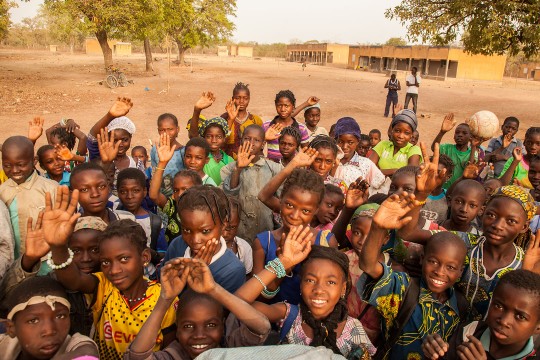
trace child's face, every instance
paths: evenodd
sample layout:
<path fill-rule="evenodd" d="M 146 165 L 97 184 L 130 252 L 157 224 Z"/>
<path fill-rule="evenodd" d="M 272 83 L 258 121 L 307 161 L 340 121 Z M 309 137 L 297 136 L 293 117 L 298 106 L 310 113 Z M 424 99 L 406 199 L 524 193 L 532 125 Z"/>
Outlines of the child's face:
<path fill-rule="evenodd" d="M 222 237 L 228 242 L 232 241 L 236 236 L 237 234 L 238 228 L 240 221 L 239 215 L 236 209 L 235 209 L 231 211 L 230 220 L 224 224 L 222 232 Z"/>
<path fill-rule="evenodd" d="M 304 114 L 305 122 L 308 126 L 309 127 L 315 128 L 318 124 L 320 121 L 320 109 L 318 108 L 309 108 Z"/>
<path fill-rule="evenodd" d="M 531 193 L 535 201 L 539 202 L 540 200 L 540 185 L 536 187 L 535 188 Z"/>
<path fill-rule="evenodd" d="M 528 174 L 528 178 L 530 182 L 534 189 L 540 185 L 540 161 L 535 161 L 530 163 Z"/>
<path fill-rule="evenodd" d="M 450 215 L 452 222 L 457 225 L 462 225 L 464 226 L 470 224 L 475 219 L 477 215 L 481 214 L 485 200 L 485 193 L 481 193 L 475 189 L 466 189 L 458 186 L 452 194 L 450 201 L 451 214 Z"/>
<path fill-rule="evenodd" d="M 360 156 L 365 157 L 366 157 L 366 155 L 371 148 L 369 140 L 362 140 L 360 141 L 359 141 L 356 151 Z"/>
<path fill-rule="evenodd" d="M 175 140 L 177 138 L 179 131 L 179 127 L 175 124 L 173 120 L 169 118 L 165 118 L 158 123 L 158 131 L 159 135 L 165 134 L 169 135 L 171 141 Z"/>
<path fill-rule="evenodd" d="M 489 198 L 498 188 L 502 186 L 501 182 L 497 179 L 491 179 L 483 183 L 487 198 Z"/>
<path fill-rule="evenodd" d="M 32 153 L 20 147 L 10 146 L 5 149 L 2 153 L 2 166 L 6 176 L 14 181 L 18 184 L 24 183 L 32 174 L 34 170 L 34 158 Z"/>
<path fill-rule="evenodd" d="M 530 336 L 540 333 L 540 322 L 538 309 L 540 299 L 538 295 L 524 289 L 519 288 L 507 283 L 503 283 L 495 288 L 486 319 L 486 322 L 490 329 L 491 333 L 491 340 L 506 348 L 511 347 L 516 349 L 514 353 L 518 353 L 524 347 Z"/>
<path fill-rule="evenodd" d="M 184 209 L 179 214 L 182 226 L 182 237 L 191 250 L 191 256 L 194 257 L 208 241 L 215 239 L 219 240 L 222 234 L 222 225 L 217 216 L 216 217 L 217 224 L 215 223 L 209 210 L 194 210 Z"/>
<path fill-rule="evenodd" d="M 140 208 L 143 201 L 147 193 L 146 187 L 139 184 L 139 182 L 133 179 L 125 179 L 119 184 L 118 189 L 118 196 L 123 205 L 126 210 L 132 213 L 136 213 Z"/>
<path fill-rule="evenodd" d="M 100 262 L 99 243 L 98 238 L 101 232 L 93 229 L 82 229 L 73 233 L 69 241 L 69 248 L 73 251 L 74 255 L 73 261 L 81 271 L 87 274 L 99 271 L 100 267 Z"/>
<path fill-rule="evenodd" d="M 294 109 L 294 105 L 292 103 L 289 98 L 283 97 L 282 97 L 278 99 L 278 100 L 275 104 L 277 113 L 278 113 L 280 119 L 284 120 L 290 117 Z"/>
<path fill-rule="evenodd" d="M 184 159 L 184 163 L 187 169 L 192 170 L 198 173 L 202 172 L 205 164 L 208 163 L 209 159 L 203 147 L 190 146 L 186 149 Z"/>
<path fill-rule="evenodd" d="M 192 187 L 195 186 L 191 177 L 179 176 L 178 176 L 174 178 L 173 183 L 173 198 L 176 202 L 180 196 L 187 190 Z"/>
<path fill-rule="evenodd" d="M 126 155 L 130 147 L 132 137 L 130 133 L 127 131 L 123 129 L 115 129 L 114 131 L 113 129 L 115 140 L 116 143 L 119 139 L 120 141 L 119 149 L 118 151 L 118 155 L 116 156 L 122 156 Z"/>
<path fill-rule="evenodd" d="M 341 267 L 334 262 L 326 259 L 313 259 L 304 264 L 302 268 L 301 285 L 301 292 L 302 298 L 308 307 L 315 319 L 324 319 L 331 313 L 342 296 L 345 295 L 347 286 L 345 276 Z"/>
<path fill-rule="evenodd" d="M 354 154 L 359 143 L 359 141 L 357 137 L 351 134 L 343 134 L 345 135 L 340 135 L 337 142 L 339 147 L 343 150 L 344 156 L 347 159 L 351 159 Z"/>
<path fill-rule="evenodd" d="M 293 136 L 289 135 L 283 135 L 279 141 L 279 150 L 283 157 L 283 158 L 288 159 L 292 158 L 296 154 L 296 150 L 298 146 L 296 140 Z"/>
<path fill-rule="evenodd" d="M 327 177 L 334 165 L 336 160 L 336 155 L 331 148 L 318 148 L 318 154 L 315 159 L 310 168 L 318 174 L 324 179 Z"/>
<path fill-rule="evenodd" d="M 250 100 L 250 95 L 244 90 L 238 90 L 233 96 L 233 100 L 239 111 L 245 111 L 249 104 Z"/>
<path fill-rule="evenodd" d="M 540 149 L 540 133 L 535 133 L 525 138 L 524 144 L 525 150 L 526 148 L 527 155 L 531 156 L 536 155 L 539 153 Z"/>
<path fill-rule="evenodd" d="M 71 177 L 70 182 L 71 188 L 79 190 L 79 203 L 83 209 L 86 216 L 100 216 L 106 207 L 109 195 L 109 188 L 106 176 L 102 171 L 96 170 L 88 170 L 80 173 L 75 177 Z"/>
<path fill-rule="evenodd" d="M 137 162 L 137 161 L 141 161 L 145 167 L 148 161 L 148 156 L 146 151 L 142 149 L 138 148 L 137 149 L 133 149 L 131 153 L 132 158 Z"/>
<path fill-rule="evenodd" d="M 515 135 L 519 129 L 519 128 L 518 124 L 514 121 L 508 121 L 504 123 L 503 122 L 502 128 L 501 126 L 503 136 L 507 136 L 508 135 L 512 137 L 516 136 Z"/>
<path fill-rule="evenodd" d="M 43 153 L 40 160 L 40 164 L 47 173 L 51 176 L 62 176 L 64 169 L 64 161 L 60 160 L 57 155 L 55 150 L 51 149 Z"/>
<path fill-rule="evenodd" d="M 204 137 L 210 148 L 211 152 L 217 152 L 222 149 L 225 144 L 226 137 L 223 131 L 220 127 L 214 126 L 210 126 L 205 132 Z"/>
<path fill-rule="evenodd" d="M 379 133 L 369 133 L 369 139 L 371 147 L 375 147 L 381 140 L 380 135 Z"/>
<path fill-rule="evenodd" d="M 351 225 L 351 235 L 350 242 L 352 246 L 354 251 L 359 255 L 361 252 L 366 239 L 369 233 L 371 226 L 372 222 L 372 218 L 365 216 L 361 216 L 356 218 L 354 222 Z"/>
<path fill-rule="evenodd" d="M 115 236 L 100 242 L 100 254 L 101 270 L 109 281 L 118 289 L 123 292 L 128 291 L 136 287 L 143 277 L 143 271 L 144 263 L 150 262 L 150 252 L 146 249 L 141 253 L 133 243 L 124 237 Z"/>
<path fill-rule="evenodd" d="M 208 301 L 207 299 L 201 299 L 196 301 L 192 301 L 177 313 L 177 328 L 176 337 L 181 346 L 189 355 L 193 359 L 205 351 L 215 348 L 219 348 L 224 333 L 223 312 L 215 302 Z"/>
<path fill-rule="evenodd" d="M 50 359 L 56 354 L 65 340 L 69 332 L 70 324 L 69 310 L 64 304 L 55 303 L 54 310 L 46 303 L 31 305 L 16 314 L 13 322 L 8 322 L 8 333 L 12 338 L 17 337 L 21 346 L 22 356 L 19 358 L 40 359 Z"/>
<path fill-rule="evenodd" d="M 333 192 L 331 193 L 326 193 L 323 198 L 323 200 L 319 206 L 317 214 L 316 213 L 317 218 L 321 224 L 327 224 L 333 222 L 337 217 L 344 206 L 344 198 L 343 194 L 338 194 Z"/>
<path fill-rule="evenodd" d="M 427 248 L 424 256 L 422 260 L 422 273 L 428 288 L 435 294 L 441 294 L 454 285 L 461 275 L 463 270 L 463 263 L 466 255 L 465 250 L 451 243 L 439 243 L 445 246 L 439 246 L 435 245 Z"/>
<path fill-rule="evenodd" d="M 419 137 L 419 133 L 418 131 L 414 131 L 410 141 L 411 144 L 416 145 L 418 143 Z"/>
<path fill-rule="evenodd" d="M 392 179 L 388 194 L 390 196 L 396 193 L 401 193 L 405 191 L 410 194 L 415 192 L 416 185 L 415 178 L 414 174 L 410 173 L 402 173 L 393 176 Z"/>
<path fill-rule="evenodd" d="M 403 148 L 410 142 L 413 132 L 411 126 L 403 122 L 398 122 L 391 130 L 392 139 L 395 146 L 399 148 Z"/>
<path fill-rule="evenodd" d="M 469 127 L 465 125 L 460 125 L 456 127 L 454 135 L 454 140 L 456 144 L 457 145 L 461 145 L 461 146 L 465 145 L 469 143 L 471 139 L 471 135 Z"/>
<path fill-rule="evenodd" d="M 289 229 L 298 225 L 308 226 L 317 212 L 319 205 L 319 197 L 320 195 L 310 191 L 300 189 L 297 187 L 291 187 L 288 192 L 282 195 L 280 206 L 280 212 L 282 219 L 284 228 Z"/>
<path fill-rule="evenodd" d="M 242 139 L 242 143 L 249 142 L 252 144 L 250 155 L 254 155 L 257 156 L 261 154 L 264 147 L 265 146 L 264 133 L 260 131 L 253 129 L 249 129 L 244 132 Z"/>
<path fill-rule="evenodd" d="M 495 197 L 487 205 L 482 218 L 482 226 L 483 234 L 486 238 L 487 243 L 493 245 L 503 245 L 514 241 L 518 234 L 526 232 L 528 225 L 526 218 L 525 212 L 521 206 L 514 200 L 504 197 Z"/>

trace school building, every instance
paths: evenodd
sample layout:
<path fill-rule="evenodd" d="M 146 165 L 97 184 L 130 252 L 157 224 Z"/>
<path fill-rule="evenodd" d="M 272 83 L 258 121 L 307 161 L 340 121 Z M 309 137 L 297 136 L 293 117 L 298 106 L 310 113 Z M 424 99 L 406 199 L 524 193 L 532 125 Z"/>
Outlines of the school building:
<path fill-rule="evenodd" d="M 329 65 L 340 67 L 348 67 L 349 49 L 349 45 L 326 43 L 320 43 L 318 44 L 297 44 L 287 45 L 287 61 L 294 62 L 307 62 L 308 64 Z"/>
<path fill-rule="evenodd" d="M 121 42 L 115 39 L 111 39 L 107 41 L 109 46 L 112 50 L 115 56 L 130 56 L 132 53 L 132 47 L 131 43 L 127 42 Z M 85 45 L 85 50 L 87 55 L 103 55 L 102 50 L 97 38 L 86 38 Z"/>
<path fill-rule="evenodd" d="M 368 71 L 379 72 L 401 71 L 408 72 L 413 67 L 417 67 L 419 73 L 425 78 L 444 80 L 448 78 L 479 80 L 501 81 L 503 77 L 506 63 L 506 55 L 495 55 L 491 56 L 466 54 L 462 48 L 425 46 L 350 46 L 348 64 L 348 68 L 355 69 L 363 69 Z"/>

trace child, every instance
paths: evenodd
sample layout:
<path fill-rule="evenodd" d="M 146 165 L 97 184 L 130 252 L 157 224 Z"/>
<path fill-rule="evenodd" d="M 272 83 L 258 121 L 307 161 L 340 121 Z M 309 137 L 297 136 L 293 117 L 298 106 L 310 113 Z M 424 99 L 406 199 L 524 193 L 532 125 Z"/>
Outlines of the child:
<path fill-rule="evenodd" d="M 185 150 L 184 161 L 185 167 L 190 170 L 195 171 L 201 178 L 203 185 L 206 184 L 214 186 L 217 186 L 215 182 L 209 175 L 204 172 L 204 167 L 208 164 L 209 160 L 210 148 L 206 140 L 200 137 L 194 137 L 189 140 L 184 149 Z"/>
<path fill-rule="evenodd" d="M 227 197 L 220 188 L 202 185 L 193 187 L 182 194 L 178 201 L 178 212 L 182 227 L 182 235 L 173 240 L 168 247 L 163 263 L 171 259 L 179 257 L 186 258 L 197 258 L 205 261 L 208 265 L 216 282 L 225 289 L 233 294 L 245 281 L 246 270 L 242 263 L 233 252 L 228 249 L 225 240 L 222 236 L 223 228 L 230 217 L 230 205 Z"/>
<path fill-rule="evenodd" d="M 519 129 L 519 120 L 514 117 L 507 117 L 504 121 L 501 127 L 502 135 L 496 138 L 491 139 L 487 148 L 485 161 L 494 164 L 494 174 L 497 178 L 500 176 L 508 159 L 512 158 L 513 150 L 517 147 L 523 149 L 523 143 L 515 137 Z"/>
<path fill-rule="evenodd" d="M 414 203 L 406 193 L 392 195 L 382 204 L 374 215 L 369 235 L 360 254 L 360 268 L 368 275 L 357 284 L 358 291 L 363 294 L 363 298 L 376 308 L 383 319 L 384 346 L 379 347 L 377 351 L 387 359 L 402 359 L 421 358 L 421 345 L 424 337 L 435 332 L 439 333 L 446 342 L 457 328 L 463 310 L 458 308 L 458 303 L 453 286 L 459 278 L 464 265 L 467 249 L 459 237 L 449 232 L 439 233 L 431 237 L 425 248 L 425 253 L 422 263 L 422 278 L 418 280 L 403 272 L 394 272 L 390 267 L 379 262 L 380 251 L 388 235 L 387 231 L 402 227 L 410 219 L 394 214 L 394 207 L 412 207 Z"/>
<path fill-rule="evenodd" d="M 502 182 L 497 178 L 494 178 L 484 181 L 483 185 L 486 192 L 486 194 L 487 198 L 492 197 L 491 196 L 499 187 L 503 186 Z"/>
<path fill-rule="evenodd" d="M 420 213 L 421 217 L 425 219 L 438 224 L 447 219 L 449 206 L 446 191 L 442 186 L 435 188 L 426 200 L 426 204 L 424 204 Z M 441 172 L 444 168 L 447 179 L 451 178 L 454 168 L 454 162 L 447 156 L 443 154 L 439 158 L 439 169 Z"/>
<path fill-rule="evenodd" d="M 263 344 L 270 330 L 270 324 L 264 315 L 242 300 L 227 291 L 214 281 L 212 274 L 205 262 L 195 259 L 180 258 L 171 260 L 163 267 L 161 279 L 162 283 L 161 294 L 154 310 L 129 348 L 124 359 L 149 359 L 192 360 L 208 349 L 221 347 L 223 343 L 227 347 L 254 346 Z M 177 311 L 177 328 L 176 339 L 163 351 L 152 353 L 154 340 L 158 334 L 160 325 L 169 308 L 187 284 L 191 288 L 180 296 L 180 305 Z M 225 338 L 225 318 L 223 306 L 229 311 L 240 321 L 240 327 L 231 332 Z"/>
<path fill-rule="evenodd" d="M 233 197 L 229 197 L 230 207 L 230 215 L 228 220 L 224 225 L 222 235 L 225 240 L 227 246 L 240 260 L 243 264 L 246 270 L 246 275 L 250 277 L 253 267 L 253 254 L 251 245 L 245 240 L 237 236 L 238 226 L 240 222 L 240 215 L 242 212 L 242 208 L 238 199 Z"/>
<path fill-rule="evenodd" d="M 368 153 L 371 149 L 370 141 L 368 136 L 364 134 L 361 134 L 356 150 L 357 154 L 362 157 L 368 157 L 367 155 Z"/>
<path fill-rule="evenodd" d="M 317 125 L 320 121 L 320 117 L 321 113 L 319 103 L 314 104 L 316 105 L 309 106 L 304 109 L 304 118 L 305 124 L 309 132 L 310 136 L 309 141 L 311 142 L 316 136 L 320 135 L 324 135 L 328 136 L 328 131 L 323 127 Z"/>
<path fill-rule="evenodd" d="M 371 161 L 376 164 L 384 175 L 389 176 L 393 175 L 401 167 L 408 165 L 418 166 L 422 160 L 420 147 L 410 144 L 410 140 L 414 131 L 416 130 L 418 122 L 415 113 L 410 110 L 406 109 L 399 112 L 392 120 L 390 125 L 391 133 L 391 140 L 380 141 L 373 149 L 373 152 L 370 157 Z"/>
<path fill-rule="evenodd" d="M 40 167 L 45 171 L 44 177 L 53 180 L 61 185 L 69 186 L 70 172 L 65 171 L 65 162 L 59 158 L 57 152 L 53 146 L 49 145 L 44 145 L 38 149 L 37 154 L 36 153 Z"/>
<path fill-rule="evenodd" d="M 150 252 L 146 246 L 146 237 L 143 228 L 135 222 L 127 219 L 116 221 L 109 225 L 100 238 L 99 248 L 102 272 L 88 274 L 81 272 L 73 262 L 73 251 L 67 247 L 67 241 L 73 230 L 74 223 L 80 215 L 75 212 L 79 191 L 75 189 L 69 201 L 67 192 L 62 191 L 53 209 L 48 194 L 46 198 L 46 210 L 43 216 L 43 229 L 45 240 L 51 248 L 51 254 L 48 261 L 53 268 L 58 279 L 66 288 L 90 294 L 94 319 L 95 334 L 101 358 L 121 359 L 128 346 L 153 310 L 159 297 L 161 287 L 159 283 L 144 278 L 143 271 L 150 261 Z M 157 336 L 153 341 L 155 351 L 159 350 L 163 344 L 167 344 L 174 334 L 171 330 L 174 323 L 174 306 L 171 306 L 162 322 Z"/>
<path fill-rule="evenodd" d="M 308 227 L 292 227 L 284 242 L 279 256 L 271 261 L 239 290 L 236 295 L 250 303 L 273 323 L 280 324 L 280 340 L 286 343 L 308 345 L 313 347 L 325 346 L 337 354 L 350 358 L 362 359 L 374 354 L 375 350 L 359 321 L 347 315 L 346 298 L 350 290 L 348 257 L 336 249 L 312 245 L 312 233 Z M 300 274 L 301 302 L 297 305 L 281 302 L 271 305 L 254 302 L 260 293 L 267 291 L 269 285 L 282 277 L 304 260 Z"/>
<path fill-rule="evenodd" d="M 89 337 L 76 333 L 71 336 L 68 334 L 70 327 L 70 304 L 66 292 L 60 283 L 48 277 L 34 277 L 25 280 L 15 287 L 9 295 L 7 300 L 10 311 L 7 317 L 7 334 L 0 334 L 0 348 L 2 348 L 2 357 L 7 360 L 26 359 L 37 359 L 68 358 L 72 359 L 85 356 L 98 356 L 98 350 L 96 345 Z"/>
<path fill-rule="evenodd" d="M 419 133 L 416 129 L 413 133 L 412 137 L 411 138 L 410 143 L 414 145 L 418 145 L 417 144 L 419 140 Z"/>
<path fill-rule="evenodd" d="M 151 181 L 152 173 L 152 168 L 151 166 L 147 167 L 147 165 L 149 158 L 146 148 L 143 146 L 138 145 L 132 148 L 131 155 L 134 160 L 139 161 L 141 162 L 144 168 L 144 173 L 147 179 Z"/>
<path fill-rule="evenodd" d="M 395 73 L 392 73 L 389 80 L 386 81 L 384 88 L 388 89 L 384 113 L 384 117 L 388 117 L 390 108 L 392 105 L 392 117 L 396 116 L 394 110 L 398 103 L 398 93 L 401 89 L 401 86 L 399 80 L 397 80 Z"/>
<path fill-rule="evenodd" d="M 238 197 L 242 206 L 243 211 L 240 217 L 240 223 L 238 229 L 238 236 L 252 243 L 258 233 L 274 227 L 272 213 L 272 211 L 262 204 L 257 198 L 258 193 L 266 183 L 282 169 L 281 165 L 267 159 L 263 155 L 262 151 L 265 144 L 263 128 L 257 125 L 251 125 L 245 128 L 243 136 L 242 145 L 239 149 L 237 161 L 229 164 L 221 169 L 221 177 L 223 180 L 223 189 L 227 195 Z"/>
<path fill-rule="evenodd" d="M 282 157 L 280 161 L 281 165 L 285 166 L 293 159 L 297 152 L 300 145 L 301 139 L 301 135 L 297 128 L 290 126 L 281 129 L 281 134 L 278 140 L 279 142 L 279 150 Z"/>
<path fill-rule="evenodd" d="M 447 343 L 440 338 L 438 334 L 428 336 L 424 341 L 423 348 L 425 357 L 429 359 L 447 358 L 452 359 L 523 359 L 536 358 L 538 346 L 533 339 L 540 333 L 540 318 L 538 310 L 540 303 L 540 275 L 526 270 L 515 270 L 502 276 L 494 292 L 486 319 L 482 321 L 474 321 L 455 333 L 451 341 Z"/>
<path fill-rule="evenodd" d="M 293 112 L 295 109 L 296 99 L 293 93 L 289 90 L 282 90 L 276 94 L 275 101 L 276 110 L 278 114 L 274 118 L 273 120 L 263 123 L 263 128 L 266 133 L 274 124 L 283 127 L 292 126 L 298 129 L 301 135 L 301 145 L 304 146 L 309 142 L 309 133 L 307 127 L 303 124 L 299 123 L 293 116 Z M 281 157 L 279 150 L 278 136 L 267 139 L 267 143 L 268 159 L 278 162 L 280 161 Z"/>
<path fill-rule="evenodd" d="M 222 182 L 220 172 L 221 168 L 235 160 L 221 149 L 225 147 L 226 136 L 229 132 L 227 121 L 219 116 L 208 120 L 203 120 L 199 127 L 199 135 L 205 139 L 210 148 L 209 159 L 208 163 L 204 167 L 204 172 L 210 176 L 218 187 Z"/>
<path fill-rule="evenodd" d="M 169 197 L 173 195 L 173 178 L 180 170 L 184 169 L 184 164 L 183 160 L 184 156 L 184 146 L 178 142 L 177 138 L 179 133 L 178 119 L 175 115 L 168 113 L 164 113 L 159 116 L 157 120 L 158 133 L 161 138 L 165 134 L 169 137 L 170 145 L 173 150 L 172 156 L 163 171 L 162 169 L 160 191 L 164 196 Z M 158 143 L 154 146 L 152 146 L 150 153 L 151 161 L 151 165 L 154 173 L 157 172 L 159 159 L 157 149 Z"/>
<path fill-rule="evenodd" d="M 376 129 L 372 129 L 368 134 L 371 148 L 374 148 L 381 140 L 382 135 L 381 134 L 380 130 Z"/>
<path fill-rule="evenodd" d="M 171 145 L 169 136 L 165 133 L 161 135 L 160 144 L 156 151 L 158 162 L 155 168 L 155 172 L 150 184 L 149 195 L 150 199 L 155 202 L 165 215 L 167 219 L 167 226 L 165 232 L 165 239 L 168 244 L 175 238 L 180 235 L 181 226 L 177 211 L 177 200 L 186 190 L 194 186 L 202 185 L 202 179 L 197 173 L 191 170 L 183 170 L 175 174 L 172 180 L 172 195 L 167 197 L 159 190 L 162 183 L 162 178 L 165 170 L 168 164 L 174 156 L 176 151 L 174 145 Z"/>
<path fill-rule="evenodd" d="M 454 184 L 450 197 L 449 205 L 450 211 L 449 218 L 439 223 L 444 229 L 451 231 L 457 231 L 469 233 L 476 235 L 482 235 L 482 231 L 475 226 L 474 222 L 478 216 L 481 216 L 484 209 L 484 205 L 486 201 L 486 193 L 484 187 L 477 181 L 469 179 L 465 179 Z"/>
<path fill-rule="evenodd" d="M 316 151 L 314 159 L 309 168 L 311 170 L 318 174 L 323 180 L 325 184 L 331 184 L 339 187 L 344 194 L 346 194 L 348 186 L 345 181 L 332 175 L 332 172 L 335 171 L 339 149 L 334 139 L 329 137 L 330 136 L 319 135 L 310 143 L 309 147 Z"/>
<path fill-rule="evenodd" d="M 526 151 L 525 155 L 522 154 L 521 148 L 516 147 L 513 152 L 513 157 L 508 160 L 505 164 L 500 177 L 503 184 L 506 185 L 510 184 L 516 180 L 520 182 L 520 185 L 528 189 L 533 189 L 532 185 L 528 180 L 527 174 L 530 166 L 530 161 L 534 156 L 539 154 L 540 148 L 540 127 L 530 127 L 525 134 L 524 146 Z"/>
<path fill-rule="evenodd" d="M 46 130 L 46 135 L 48 144 L 53 146 L 57 150 L 58 154 L 63 161 L 65 161 L 65 171 L 70 172 L 77 164 L 87 162 L 87 136 L 79 129 L 79 125 L 72 119 L 62 119 L 59 123 Z M 75 147 L 76 139 L 78 140 L 77 149 L 74 155 L 72 152 Z"/>
<path fill-rule="evenodd" d="M 334 222 L 343 208 L 345 198 L 342 190 L 337 186 L 330 184 L 325 184 L 324 196 L 320 204 L 316 214 L 311 222 L 310 226 L 318 231 L 325 230 L 331 231 L 334 225 Z"/>
<path fill-rule="evenodd" d="M 7 270 L 12 263 L 14 259 L 14 240 L 13 229 L 11 223 L 10 214 L 8 209 L 4 203 L 0 200 L 0 284 Z"/>

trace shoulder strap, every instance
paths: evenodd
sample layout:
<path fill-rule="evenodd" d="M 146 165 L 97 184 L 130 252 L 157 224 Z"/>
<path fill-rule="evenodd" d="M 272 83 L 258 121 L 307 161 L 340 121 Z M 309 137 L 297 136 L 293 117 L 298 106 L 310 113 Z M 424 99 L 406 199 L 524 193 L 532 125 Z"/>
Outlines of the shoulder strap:
<path fill-rule="evenodd" d="M 420 283 L 418 278 L 411 277 L 409 284 L 404 294 L 402 303 L 394 320 L 392 328 L 389 331 L 388 337 L 386 341 L 383 336 L 380 337 L 379 346 L 377 346 L 378 351 L 373 359 L 377 360 L 383 359 L 387 353 L 391 350 L 399 338 L 405 325 L 410 318 L 418 302 L 418 298 L 420 293 Z"/>
<path fill-rule="evenodd" d="M 285 319 L 283 325 L 280 330 L 280 342 L 282 342 L 286 337 L 288 333 L 292 327 L 294 321 L 298 315 L 299 311 L 299 309 L 298 305 L 289 304 L 289 311 L 288 315 Z"/>
<path fill-rule="evenodd" d="M 157 250 L 157 243 L 161 230 L 162 226 L 162 222 L 160 217 L 157 215 L 150 213 L 149 214 L 150 219 L 151 235 L 151 239 L 150 248 L 154 250 Z"/>
<path fill-rule="evenodd" d="M 472 310 L 470 305 L 466 298 L 462 293 L 458 291 L 454 291 L 456 297 L 458 310 L 459 312 L 460 321 L 462 324 L 466 323 L 468 318 L 469 318 L 469 312 Z"/>

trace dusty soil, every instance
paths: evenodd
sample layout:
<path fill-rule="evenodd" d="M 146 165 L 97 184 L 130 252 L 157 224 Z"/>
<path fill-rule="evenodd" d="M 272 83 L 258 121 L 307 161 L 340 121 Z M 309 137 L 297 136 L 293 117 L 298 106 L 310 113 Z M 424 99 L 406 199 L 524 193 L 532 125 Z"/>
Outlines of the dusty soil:
<path fill-rule="evenodd" d="M 124 88 L 111 89 L 98 83 L 105 78 L 102 58 L 97 56 L 58 54 L 0 49 L 0 142 L 15 134 L 26 134 L 28 121 L 38 114 L 46 118 L 46 128 L 64 117 L 74 118 L 86 132 L 108 109 L 117 96 L 130 96 L 135 104 L 128 116 L 137 124 L 137 132 L 132 143 L 150 146 L 147 139 L 156 137 L 156 119 L 161 113 L 172 112 L 185 122 L 191 115 L 194 103 L 202 91 L 213 90 L 217 97 L 216 103 L 203 114 L 213 116 L 221 114 L 236 82 L 240 81 L 250 84 L 251 94 L 250 111 L 267 119 L 275 116 L 274 97 L 280 89 L 292 89 L 300 103 L 313 94 L 321 98 L 322 124 L 327 128 L 342 116 L 351 116 L 358 120 L 363 133 L 377 127 L 385 133 L 389 120 L 383 117 L 386 92 L 383 88 L 386 78 L 384 74 L 379 74 L 310 65 L 302 72 L 301 65 L 270 59 L 260 60 L 198 56 L 192 58 L 192 67 L 172 65 L 169 71 L 166 54 L 153 54 L 163 60 L 154 63 L 155 71 L 152 75 L 144 72 L 144 60 L 142 55 L 114 59 L 117 64 L 134 83 Z M 540 83 L 506 78 L 501 82 L 489 82 L 456 80 L 444 82 L 432 80 L 423 80 L 419 94 L 420 139 L 426 141 L 433 139 L 446 112 L 454 112 L 458 119 L 464 119 L 479 110 L 492 110 L 501 120 L 511 115 L 521 119 L 520 138 L 529 126 L 540 125 L 538 110 L 540 95 Z M 181 140 L 185 141 L 188 137 L 182 126 Z M 405 89 L 400 92 L 400 101 L 404 101 Z M 42 136 L 37 145 L 43 145 L 46 140 Z M 403 89 L 405 80 L 399 76 Z"/>

